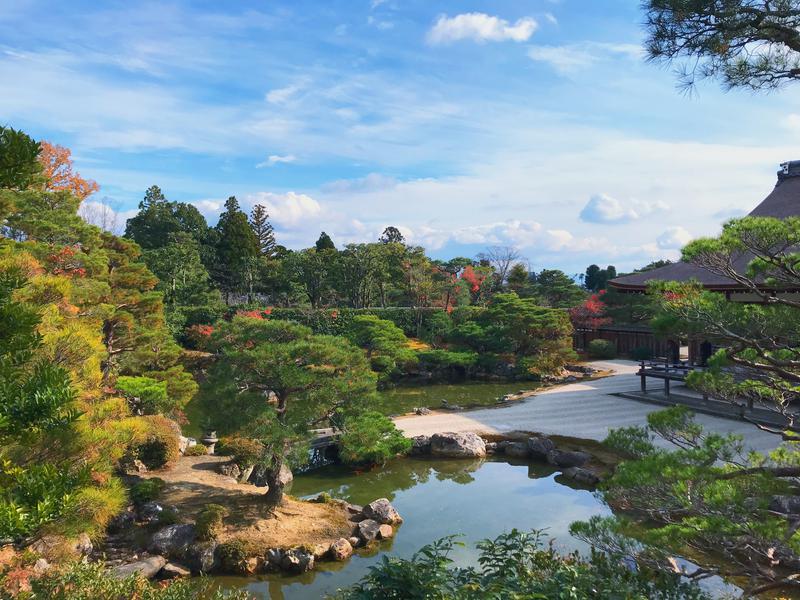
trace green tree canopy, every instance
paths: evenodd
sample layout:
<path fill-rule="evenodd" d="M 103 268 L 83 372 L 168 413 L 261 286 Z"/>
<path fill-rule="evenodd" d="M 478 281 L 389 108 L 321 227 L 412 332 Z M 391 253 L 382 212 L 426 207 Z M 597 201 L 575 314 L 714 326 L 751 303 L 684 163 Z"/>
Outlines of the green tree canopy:
<path fill-rule="evenodd" d="M 242 211 L 236 198 L 232 196 L 225 202 L 225 210 L 221 215 L 215 229 L 218 236 L 216 248 L 216 262 L 213 274 L 214 278 L 227 296 L 234 293 L 241 293 L 252 290 L 254 273 L 258 267 L 257 259 L 260 255 L 259 240 L 251 227 L 246 214 Z"/>
<path fill-rule="evenodd" d="M 318 239 L 315 244 L 316 250 L 320 252 L 330 250 L 336 250 L 336 247 L 329 235 L 323 231 L 320 235 Z"/>
<path fill-rule="evenodd" d="M 0 126 L 0 188 L 8 189 L 21 190 L 28 188 L 34 181 L 41 171 L 41 166 L 37 159 L 41 149 L 40 144 L 22 131 L 16 130 L 10 127 Z"/>
<path fill-rule="evenodd" d="M 193 205 L 185 203 L 168 201 L 159 187 L 154 185 L 148 188 L 143 199 L 139 204 L 139 212 L 127 221 L 125 237 L 132 239 L 145 250 L 161 248 L 169 244 L 175 235 L 183 233 L 189 235 L 199 243 L 206 243 L 209 235 L 208 226 L 204 217 Z"/>
<path fill-rule="evenodd" d="M 376 380 L 362 351 L 339 338 L 313 335 L 309 328 L 286 321 L 273 321 L 241 316 L 219 324 L 213 338 L 218 357 L 210 372 L 205 396 L 214 406 L 213 413 L 220 417 L 219 428 L 228 431 L 242 430 L 261 441 L 267 449 L 261 461 L 267 470 L 268 493 L 265 500 L 270 506 L 280 503 L 284 487 L 278 475 L 290 451 L 301 448 L 310 428 L 327 425 L 354 412 L 375 389 Z"/>

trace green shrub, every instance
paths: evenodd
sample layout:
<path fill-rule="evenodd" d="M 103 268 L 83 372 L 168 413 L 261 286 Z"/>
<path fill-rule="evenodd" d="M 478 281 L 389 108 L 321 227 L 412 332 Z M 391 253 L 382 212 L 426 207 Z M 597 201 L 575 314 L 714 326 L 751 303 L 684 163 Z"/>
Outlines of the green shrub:
<path fill-rule="evenodd" d="M 130 462 L 135 459 L 139 459 L 148 469 L 159 469 L 177 460 L 180 456 L 180 431 L 176 423 L 160 415 L 141 417 L 145 424 L 145 432 L 143 438 L 134 442 L 126 454 L 123 462 Z"/>
<path fill-rule="evenodd" d="M 175 580 L 170 583 L 152 584 L 138 574 L 124 579 L 117 578 L 99 563 L 74 563 L 61 568 L 51 568 L 40 578 L 31 580 L 32 591 L 23 597 L 33 600 L 103 600 L 136 598 L 138 600 L 194 600 L 198 598 L 209 600 L 247 600 L 251 597 L 244 591 L 223 591 L 209 579 L 197 579 Z"/>
<path fill-rule="evenodd" d="M 639 361 L 644 360 L 649 360 L 653 358 L 654 354 L 652 349 L 648 347 L 637 347 L 632 349 L 629 353 L 631 359 Z"/>
<path fill-rule="evenodd" d="M 121 376 L 117 379 L 116 386 L 117 390 L 126 398 L 134 414 L 152 415 L 166 412 L 171 408 L 167 390 L 167 381 L 158 381 L 149 377 L 141 377 Z"/>
<path fill-rule="evenodd" d="M 198 443 L 194 445 L 187 447 L 183 455 L 192 457 L 208 455 L 208 448 L 202 444 Z"/>
<path fill-rule="evenodd" d="M 344 462 L 351 464 L 383 464 L 389 459 L 410 450 L 411 441 L 407 438 L 397 429 L 392 420 L 378 412 L 371 411 L 349 419 L 345 423 L 344 431 L 339 441 L 340 447 L 340 456 Z"/>
<path fill-rule="evenodd" d="M 162 479 L 155 477 L 156 478 L 146 479 L 135 483 L 130 490 L 130 497 L 133 502 L 138 505 L 144 504 L 158 499 L 164 487 L 165 483 Z"/>
<path fill-rule="evenodd" d="M 196 529 L 198 538 L 202 540 L 208 540 L 215 539 L 221 532 L 223 528 L 223 520 L 228 515 L 228 511 L 224 506 L 217 504 L 207 504 L 199 514 L 196 520 Z"/>
<path fill-rule="evenodd" d="M 18 540 L 29 535 L 42 526 L 63 516 L 77 508 L 75 493 L 80 487 L 89 483 L 89 469 L 76 469 L 66 465 L 62 468 L 46 463 L 33 465 L 26 467 L 15 466 L 9 462 L 2 462 L 0 466 L 0 539 Z"/>
<path fill-rule="evenodd" d="M 385 557 L 370 569 L 360 582 L 351 588 L 339 591 L 334 597 L 340 600 L 376 600 L 406 598 L 570 598 L 574 599 L 609 598 L 645 600 L 707 600 L 711 598 L 694 583 L 683 582 L 679 574 L 658 574 L 641 565 L 633 569 L 620 557 L 594 552 L 587 559 L 576 554 L 564 556 L 557 553 L 552 544 L 545 546 L 539 532 L 526 533 L 513 530 L 493 539 L 477 543 L 479 567 L 455 565 L 450 557 L 457 543 L 452 536 L 422 548 L 410 558 Z"/>
<path fill-rule="evenodd" d="M 231 456 L 236 464 L 241 468 L 250 467 L 260 461 L 264 452 L 264 445 L 259 441 L 254 439 L 241 437 L 231 437 L 229 438 L 223 438 L 217 445 L 215 453 L 220 455 Z"/>
<path fill-rule="evenodd" d="M 615 345 L 611 341 L 602 339 L 596 339 L 589 342 L 587 346 L 587 353 L 591 358 L 602 359 L 610 359 L 615 358 L 617 354 Z"/>
<path fill-rule="evenodd" d="M 248 557 L 244 542 L 239 539 L 234 539 L 217 545 L 216 553 L 220 561 L 223 571 L 230 573 L 240 573 L 244 574 L 246 570 L 246 561 Z"/>

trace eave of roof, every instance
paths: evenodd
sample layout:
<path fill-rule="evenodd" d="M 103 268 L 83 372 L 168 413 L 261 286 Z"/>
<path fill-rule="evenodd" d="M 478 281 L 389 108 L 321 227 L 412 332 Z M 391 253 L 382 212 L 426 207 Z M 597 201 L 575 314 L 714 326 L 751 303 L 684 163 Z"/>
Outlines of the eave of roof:
<path fill-rule="evenodd" d="M 645 292 L 650 281 L 678 281 L 683 282 L 696 280 L 709 290 L 725 292 L 735 292 L 745 290 L 744 286 L 735 281 L 686 262 L 680 261 L 653 270 L 621 276 L 608 282 L 611 286 L 621 291 L 636 292 Z M 800 216 L 800 173 L 796 169 L 798 163 L 787 163 L 792 169 L 778 172 L 778 182 L 768 196 L 751 211 L 748 216 L 765 216 L 783 219 L 793 216 Z M 747 256 L 741 256 L 734 262 L 737 271 L 743 272 L 750 260 Z"/>

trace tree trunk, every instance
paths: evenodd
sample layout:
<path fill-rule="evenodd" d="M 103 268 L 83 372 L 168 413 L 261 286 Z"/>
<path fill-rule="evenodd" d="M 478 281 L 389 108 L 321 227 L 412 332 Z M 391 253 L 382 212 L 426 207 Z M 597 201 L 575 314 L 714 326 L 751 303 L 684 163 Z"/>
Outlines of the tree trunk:
<path fill-rule="evenodd" d="M 264 496 L 264 500 L 268 510 L 272 511 L 280 505 L 282 500 L 285 487 L 281 477 L 281 468 L 283 464 L 283 457 L 277 457 L 273 463 L 273 467 L 267 471 L 265 478 L 268 486 L 268 490 Z"/>

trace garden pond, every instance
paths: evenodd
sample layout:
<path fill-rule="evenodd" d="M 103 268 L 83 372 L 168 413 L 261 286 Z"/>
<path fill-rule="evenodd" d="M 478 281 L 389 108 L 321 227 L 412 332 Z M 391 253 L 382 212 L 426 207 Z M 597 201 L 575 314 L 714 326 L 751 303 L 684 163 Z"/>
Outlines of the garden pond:
<path fill-rule="evenodd" d="M 474 562 L 475 554 L 474 542 L 509 531 L 512 527 L 523 530 L 545 529 L 547 536 L 555 539 L 556 548 L 563 551 L 586 550 L 585 545 L 568 534 L 570 523 L 597 515 L 610 514 L 610 510 L 590 491 L 577 486 L 546 465 L 490 459 L 484 460 L 420 459 L 407 458 L 394 460 L 381 468 L 361 473 L 339 466 L 327 466 L 296 476 L 289 493 L 299 497 L 312 497 L 323 492 L 356 504 L 364 504 L 380 497 L 387 497 L 405 519 L 392 540 L 385 541 L 367 553 L 356 553 L 348 563 L 321 563 L 316 570 L 299 576 L 271 575 L 255 578 L 219 577 L 220 585 L 227 588 L 241 588 L 258 598 L 277 600 L 317 599 L 356 582 L 384 555 L 408 557 L 424 545 L 451 534 L 461 534 L 465 546 L 458 548 L 452 557 L 459 564 Z"/>

